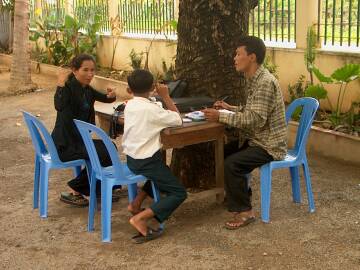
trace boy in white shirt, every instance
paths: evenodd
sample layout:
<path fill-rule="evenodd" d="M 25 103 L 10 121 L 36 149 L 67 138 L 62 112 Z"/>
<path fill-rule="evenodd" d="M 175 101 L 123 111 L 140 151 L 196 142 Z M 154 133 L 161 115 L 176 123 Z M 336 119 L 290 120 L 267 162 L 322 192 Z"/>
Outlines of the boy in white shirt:
<path fill-rule="evenodd" d="M 162 145 L 160 141 L 160 134 L 161 130 L 168 127 L 181 126 L 182 120 L 178 110 L 169 95 L 167 86 L 158 84 L 154 87 L 154 80 L 152 75 L 149 71 L 143 70 L 135 70 L 132 74 L 128 76 L 128 92 L 133 94 L 134 98 L 128 101 L 124 111 L 125 122 L 122 143 L 123 150 L 127 157 L 127 165 L 133 173 L 143 175 L 153 182 L 160 192 L 166 195 L 158 202 L 153 204 L 148 208 L 142 211 L 141 204 L 147 195 L 153 197 L 151 186 L 151 182 L 147 181 L 142 189 L 132 203 L 128 206 L 128 210 L 134 215 L 130 220 L 130 223 L 140 234 L 132 239 L 137 243 L 142 243 L 156 238 L 161 235 L 161 231 L 148 228 L 147 221 L 154 217 L 161 223 L 166 220 L 177 207 L 186 199 L 187 195 L 185 188 L 172 173 L 169 168 L 163 160 L 160 151 Z M 159 96 L 161 96 L 168 110 L 164 109 L 148 98 L 155 88 Z"/>

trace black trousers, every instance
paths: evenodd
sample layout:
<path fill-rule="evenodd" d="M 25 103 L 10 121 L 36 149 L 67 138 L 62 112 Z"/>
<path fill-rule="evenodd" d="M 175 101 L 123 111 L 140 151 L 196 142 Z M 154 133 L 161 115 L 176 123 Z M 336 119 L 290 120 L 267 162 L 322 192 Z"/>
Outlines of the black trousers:
<path fill-rule="evenodd" d="M 156 218 L 160 223 L 167 219 L 171 214 L 187 197 L 186 189 L 172 173 L 169 168 L 162 159 L 160 151 L 157 151 L 152 157 L 144 159 L 134 159 L 128 156 L 127 157 L 127 164 L 130 170 L 136 174 L 140 174 L 153 181 L 155 185 L 162 194 L 163 192 L 166 196 L 156 203 L 154 202 L 150 207 L 154 213 Z M 142 189 L 150 196 L 153 197 L 153 194 L 150 181 L 147 181 Z"/>
<path fill-rule="evenodd" d="M 254 169 L 274 160 L 273 157 L 266 152 L 263 148 L 256 146 L 249 146 L 247 142 L 240 148 L 238 146 L 238 141 L 234 141 L 224 146 L 224 151 L 225 161 L 224 165 L 225 181 L 225 187 L 228 211 L 233 212 L 242 212 L 252 210 L 251 199 L 251 189 L 248 185 L 247 174 L 251 173 Z"/>
<path fill-rule="evenodd" d="M 89 182 L 87 174 L 86 169 L 83 169 L 79 175 L 75 178 L 69 181 L 68 186 L 75 191 L 83 195 L 88 196 L 90 195 L 90 191 Z M 89 158 L 85 145 L 81 145 L 76 151 L 72 151 L 70 148 L 68 152 L 61 149 L 58 150 L 59 157 L 63 161 L 69 161 L 79 159 L 84 159 L 89 160 Z M 107 166 L 111 166 L 112 164 L 110 157 L 104 144 L 101 140 L 93 140 L 101 165 L 105 167 Z M 99 180 L 96 184 L 97 185 L 96 189 L 97 197 L 100 197 L 101 191 L 101 185 Z M 115 186 L 114 188 L 119 188 L 119 186 Z"/>

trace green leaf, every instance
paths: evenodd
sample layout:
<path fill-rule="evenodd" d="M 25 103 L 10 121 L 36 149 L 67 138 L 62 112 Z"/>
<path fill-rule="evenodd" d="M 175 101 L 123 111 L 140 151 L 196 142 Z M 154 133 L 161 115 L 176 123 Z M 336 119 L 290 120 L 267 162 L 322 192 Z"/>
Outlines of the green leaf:
<path fill-rule="evenodd" d="M 360 75 L 360 65 L 358 64 L 348 64 L 336 70 L 335 71 L 331 76 L 331 77 L 339 82 L 343 82 L 345 83 L 358 79 Z"/>
<path fill-rule="evenodd" d="M 332 83 L 333 81 L 331 77 L 328 77 L 322 74 L 319 69 L 318 69 L 314 66 L 312 66 L 312 70 L 319 81 L 323 83 Z"/>
<path fill-rule="evenodd" d="M 34 32 L 34 34 L 33 35 L 29 37 L 31 41 L 37 41 L 41 36 L 42 35 L 38 32 Z"/>
<path fill-rule="evenodd" d="M 170 26 L 176 31 L 177 30 L 178 22 L 175 20 L 171 20 L 169 23 Z"/>
<path fill-rule="evenodd" d="M 72 17 L 68 15 L 66 15 L 65 18 L 65 26 L 67 29 L 76 28 L 77 23 L 75 19 Z"/>
<path fill-rule="evenodd" d="M 312 97 L 318 99 L 318 100 L 323 99 L 327 97 L 327 92 L 325 88 L 320 85 L 310 85 L 305 91 L 305 96 L 308 97 Z"/>

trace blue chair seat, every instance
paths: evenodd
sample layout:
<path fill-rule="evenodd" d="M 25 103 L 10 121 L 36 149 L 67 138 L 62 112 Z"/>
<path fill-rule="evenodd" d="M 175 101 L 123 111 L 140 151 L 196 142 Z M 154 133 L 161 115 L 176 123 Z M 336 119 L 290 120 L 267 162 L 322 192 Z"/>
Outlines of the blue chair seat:
<path fill-rule="evenodd" d="M 273 161 L 260 167 L 260 178 L 261 200 L 261 215 L 262 221 L 266 223 L 270 221 L 270 202 L 271 192 L 272 170 L 279 168 L 289 168 L 290 170 L 293 196 L 293 201 L 297 203 L 301 203 L 300 181 L 298 167 L 302 166 L 304 171 L 304 175 L 309 207 L 309 212 L 315 212 L 315 207 L 311 184 L 310 172 L 306 155 L 306 143 L 314 117 L 319 106 L 319 102 L 313 98 L 306 97 L 304 98 L 297 99 L 290 104 L 286 112 L 286 122 L 288 123 L 295 111 L 301 109 L 301 115 L 294 148 L 288 150 L 284 160 L 278 161 Z"/>

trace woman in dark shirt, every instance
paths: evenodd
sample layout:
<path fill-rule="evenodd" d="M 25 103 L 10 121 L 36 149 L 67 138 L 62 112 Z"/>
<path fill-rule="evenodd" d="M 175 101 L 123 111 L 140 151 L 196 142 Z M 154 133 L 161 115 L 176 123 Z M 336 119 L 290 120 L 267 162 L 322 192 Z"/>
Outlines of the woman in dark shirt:
<path fill-rule="evenodd" d="M 57 114 L 55 126 L 52 135 L 55 144 L 58 151 L 59 156 L 62 161 L 68 161 L 78 159 L 89 159 L 85 146 L 75 125 L 72 119 L 78 119 L 90 123 L 95 124 L 95 118 L 94 101 L 109 103 L 116 101 L 116 95 L 113 89 L 107 88 L 107 94 L 103 94 L 97 91 L 89 85 L 94 76 L 95 70 L 95 61 L 92 56 L 85 54 L 81 54 L 72 59 L 71 68 L 72 72 L 69 74 L 59 74 L 58 85 L 54 98 L 55 109 L 57 110 Z M 87 206 L 88 202 L 84 195 L 89 197 L 89 184 L 85 168 L 76 178 L 69 181 L 68 184 L 73 192 L 62 192 L 60 199 L 63 202 L 79 206 Z M 111 166 L 111 161 L 104 144 L 99 140 L 94 140 L 95 146 L 97 150 L 102 166 Z M 97 192 L 99 194 L 100 188 L 98 185 Z"/>

